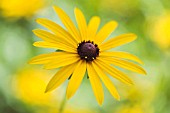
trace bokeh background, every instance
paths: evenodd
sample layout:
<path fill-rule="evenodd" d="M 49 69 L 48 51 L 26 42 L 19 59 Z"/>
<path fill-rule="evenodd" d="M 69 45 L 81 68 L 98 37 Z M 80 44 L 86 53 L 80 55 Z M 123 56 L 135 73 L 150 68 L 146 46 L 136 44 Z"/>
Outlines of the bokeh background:
<path fill-rule="evenodd" d="M 64 113 L 170 113 L 170 75 L 169 71 L 170 67 L 170 0 L 28 0 L 0 0 L 0 113 L 58 113 L 62 111 Z M 74 97 L 66 102 L 65 97 L 65 92 L 68 81 L 55 90 L 49 93 L 44 93 L 45 88 L 51 77 L 55 74 L 57 70 L 45 70 L 40 66 L 30 65 L 26 63 L 34 56 L 42 53 L 46 53 L 54 50 L 33 47 L 32 43 L 39 39 L 33 35 L 32 30 L 38 28 L 43 28 L 35 22 L 35 19 L 41 17 L 50 19 L 58 23 L 63 26 L 52 8 L 53 5 L 57 5 L 66 11 L 75 23 L 74 10 L 75 7 L 80 8 L 86 16 L 87 22 L 94 15 L 100 16 L 102 21 L 100 27 L 105 23 L 111 20 L 116 20 L 119 24 L 119 26 L 111 37 L 124 33 L 132 32 L 138 35 L 138 39 L 131 43 L 115 49 L 118 50 L 122 50 L 134 54 L 144 61 L 145 65 L 143 66 L 147 72 L 147 76 L 140 75 L 135 73 L 127 72 L 136 85 L 132 86 L 128 86 L 113 80 L 121 97 L 121 101 L 116 101 L 109 93 L 105 88 L 105 99 L 103 105 L 99 106 L 96 101 L 88 79 L 85 78 L 81 86 Z"/>

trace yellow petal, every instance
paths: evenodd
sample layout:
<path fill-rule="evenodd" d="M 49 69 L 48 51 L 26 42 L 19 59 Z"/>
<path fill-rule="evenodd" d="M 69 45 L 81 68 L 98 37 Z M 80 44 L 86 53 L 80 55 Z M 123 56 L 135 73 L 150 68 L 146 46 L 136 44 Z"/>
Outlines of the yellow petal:
<path fill-rule="evenodd" d="M 37 41 L 39 42 L 35 42 L 33 45 L 37 47 L 47 48 L 58 49 L 69 52 L 73 53 L 77 53 L 76 48 L 74 50 L 72 47 L 64 45 L 64 44 L 58 42 L 52 43 L 53 42 L 49 42 Z"/>
<path fill-rule="evenodd" d="M 102 27 L 100 31 L 99 31 L 94 39 L 95 43 L 99 45 L 113 32 L 116 28 L 118 24 L 117 23 L 116 21 L 111 21 L 109 22 Z"/>
<path fill-rule="evenodd" d="M 34 31 L 33 29 L 34 34 L 38 37 L 47 42 L 53 42 L 51 43 L 59 42 L 64 44 L 68 46 L 70 46 L 74 48 L 78 47 L 77 46 L 73 44 L 75 43 L 70 43 L 70 42 L 67 38 L 67 40 L 64 38 L 63 38 L 51 33 L 44 30 L 39 29 L 35 29 Z"/>
<path fill-rule="evenodd" d="M 50 62 L 46 64 L 45 64 L 44 68 L 47 69 L 52 69 L 62 67 L 76 62 L 80 59 L 78 55 L 76 54 L 70 54 L 66 55 L 60 55 L 58 58 L 58 59 L 53 60 Z"/>
<path fill-rule="evenodd" d="M 143 64 L 143 62 L 137 57 L 136 56 L 129 53 L 120 51 L 106 52 L 104 52 L 104 51 L 100 53 L 100 57 L 113 57 L 126 59 L 135 61 L 141 64 Z"/>
<path fill-rule="evenodd" d="M 87 63 L 87 70 L 90 82 L 93 89 L 93 91 L 97 101 L 98 101 L 99 105 L 101 105 L 102 104 L 104 99 L 104 95 L 102 85 L 99 77 L 93 68 L 91 63 Z"/>
<path fill-rule="evenodd" d="M 96 36 L 97 31 L 100 24 L 100 18 L 97 16 L 95 16 L 91 18 L 89 23 L 88 26 L 88 35 L 87 40 L 95 41 L 94 40 L 95 35 Z"/>
<path fill-rule="evenodd" d="M 56 42 L 60 40 L 53 34 L 47 31 L 39 29 L 35 29 L 34 31 L 33 29 L 33 33 L 38 37 L 45 41 L 50 42 Z"/>
<path fill-rule="evenodd" d="M 57 36 L 62 38 L 67 42 L 70 44 L 72 44 L 76 46 L 78 42 L 65 30 L 60 26 L 54 22 L 53 22 L 50 20 L 42 18 L 38 19 L 37 18 L 36 22 L 47 28 L 53 32 L 56 34 L 54 35 L 58 35 Z"/>
<path fill-rule="evenodd" d="M 99 46 L 100 50 L 100 51 L 104 51 L 109 49 L 114 48 L 118 46 L 120 46 L 124 44 L 128 43 L 136 39 L 138 37 L 134 34 L 130 33 L 128 34 L 124 34 L 111 39 Z"/>
<path fill-rule="evenodd" d="M 77 8 L 76 7 L 74 11 L 76 19 L 80 33 L 81 37 L 82 42 L 83 41 L 87 39 L 87 25 L 86 20 L 83 14 L 80 9 Z"/>
<path fill-rule="evenodd" d="M 96 64 L 96 61 L 95 61 L 91 63 L 93 64 L 92 65 L 96 72 L 103 82 L 113 97 L 115 97 L 115 99 L 120 100 L 120 97 L 115 87 L 112 82 L 102 70 L 99 66 L 99 65 Z"/>
<path fill-rule="evenodd" d="M 126 68 L 125 69 L 133 71 L 141 74 L 145 74 L 146 76 L 146 71 L 141 67 L 131 62 L 128 62 L 128 61 L 116 58 L 104 58 L 105 61 L 110 62 L 110 64 L 112 64 L 116 66 L 118 66 L 122 68 Z"/>
<path fill-rule="evenodd" d="M 65 26 L 70 34 L 74 37 L 74 38 L 79 44 L 81 41 L 81 39 L 78 31 L 74 24 L 66 13 L 60 8 L 55 6 L 54 9 L 58 15 L 62 22 Z"/>
<path fill-rule="evenodd" d="M 48 92 L 53 90 L 63 83 L 65 80 L 69 78 L 69 75 L 70 77 L 73 72 L 76 66 L 76 63 L 69 65 L 62 68 L 55 74 L 49 82 L 46 88 L 45 92 Z"/>
<path fill-rule="evenodd" d="M 48 63 L 53 60 L 55 60 L 61 58 L 61 56 L 65 55 L 66 56 L 72 53 L 64 52 L 52 52 L 54 53 L 43 54 L 36 56 L 29 61 L 29 64 L 44 64 Z"/>
<path fill-rule="evenodd" d="M 67 99 L 71 98 L 75 93 L 76 91 L 79 87 L 83 79 L 86 69 L 86 62 L 82 60 L 80 60 L 75 69 L 73 73 L 67 88 L 67 94 L 66 92 L 67 98 Z"/>
<path fill-rule="evenodd" d="M 106 63 L 101 59 L 97 59 L 96 64 L 100 65 L 103 70 L 105 71 L 113 77 L 119 80 L 124 83 L 129 84 L 127 85 L 132 85 L 133 83 L 127 75 L 113 67 Z"/>

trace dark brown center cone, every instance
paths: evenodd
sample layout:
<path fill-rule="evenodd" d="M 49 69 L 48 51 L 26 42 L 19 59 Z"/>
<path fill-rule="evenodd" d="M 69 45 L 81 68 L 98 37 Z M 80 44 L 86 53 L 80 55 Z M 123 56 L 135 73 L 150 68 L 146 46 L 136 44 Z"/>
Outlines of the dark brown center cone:
<path fill-rule="evenodd" d="M 99 56 L 99 49 L 97 45 L 90 41 L 85 41 L 81 42 L 78 46 L 77 51 L 81 59 L 83 59 L 87 61 L 94 61 L 92 60 L 96 59 L 97 56 Z"/>

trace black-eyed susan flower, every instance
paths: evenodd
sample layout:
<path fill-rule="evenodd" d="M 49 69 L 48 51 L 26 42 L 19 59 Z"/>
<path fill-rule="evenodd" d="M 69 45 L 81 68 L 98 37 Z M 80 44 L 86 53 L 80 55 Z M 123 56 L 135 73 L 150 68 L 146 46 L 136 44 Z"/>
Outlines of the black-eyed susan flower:
<path fill-rule="evenodd" d="M 45 92 L 48 92 L 56 88 L 61 84 L 67 79 L 69 78 L 70 80 L 68 84 L 66 95 L 68 99 L 73 96 L 80 85 L 86 72 L 87 72 L 92 87 L 97 100 L 99 104 L 102 104 L 104 97 L 101 80 L 110 92 L 112 96 L 119 100 L 120 98 L 118 93 L 115 87 L 111 81 L 107 74 L 127 84 L 133 84 L 133 82 L 129 79 L 127 75 L 115 68 L 114 66 L 118 66 L 129 70 L 143 74 L 147 73 L 139 66 L 127 60 L 132 60 L 141 63 L 143 62 L 135 56 L 125 52 L 115 51 L 108 51 L 109 49 L 117 47 L 132 41 L 136 39 L 136 35 L 131 33 L 118 36 L 106 41 L 105 40 L 115 29 L 118 25 L 116 21 L 111 21 L 106 24 L 97 32 L 100 22 L 100 18 L 96 16 L 92 17 L 90 21 L 87 26 L 85 18 L 82 12 L 77 8 L 74 9 L 75 17 L 78 25 L 77 29 L 67 14 L 61 9 L 57 7 L 53 7 L 64 25 L 66 29 L 63 28 L 59 25 L 47 19 L 37 19 L 37 23 L 38 23 L 47 28 L 52 32 L 47 31 L 39 29 L 33 30 L 36 35 L 44 41 L 39 41 L 34 43 L 34 46 L 46 48 L 50 48 L 62 50 L 63 51 L 58 51 L 46 54 L 44 54 L 34 57 L 30 62 L 30 64 L 44 64 L 45 69 L 52 69 L 62 67 L 54 76 L 50 81 L 47 86 Z"/>

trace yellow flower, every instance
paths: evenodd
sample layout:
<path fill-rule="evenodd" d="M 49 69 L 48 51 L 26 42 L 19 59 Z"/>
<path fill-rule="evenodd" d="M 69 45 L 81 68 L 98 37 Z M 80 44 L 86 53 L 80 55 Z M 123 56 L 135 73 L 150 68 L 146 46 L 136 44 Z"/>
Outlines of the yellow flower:
<path fill-rule="evenodd" d="M 151 37 L 152 39 L 160 48 L 165 49 L 169 49 L 170 47 L 170 10 L 168 13 L 168 11 L 161 16 L 156 18 L 156 21 L 155 21 L 153 26 L 151 26 L 152 28 L 152 35 Z"/>
<path fill-rule="evenodd" d="M 37 11 L 42 8 L 43 8 L 45 4 L 45 0 L 28 0 L 30 1 L 24 0 L 1 0 L 0 3 L 0 7 L 2 11 L 2 15 L 6 17 L 17 17 L 15 18 L 24 17 L 29 17 L 35 14 L 36 12 Z"/>
<path fill-rule="evenodd" d="M 138 81 L 138 84 L 133 87 L 129 90 L 128 88 L 125 88 L 125 91 L 121 93 L 124 94 L 124 99 L 125 97 L 124 103 L 121 104 L 116 111 L 116 113 L 146 113 L 147 110 L 147 113 L 154 113 L 153 104 L 152 104 L 155 97 L 155 85 L 152 85 L 154 84 L 150 82 L 145 80 L 146 81 Z M 115 110 L 114 108 L 113 110 Z M 143 85 L 144 84 L 146 85 Z"/>
<path fill-rule="evenodd" d="M 115 112 L 118 113 L 145 113 L 141 106 L 137 105 L 133 106 L 126 107 L 126 106 Z M 148 111 L 147 111 L 147 113 L 153 113 Z"/>
<path fill-rule="evenodd" d="M 15 93 L 16 91 L 16 96 L 21 99 L 25 102 L 29 104 L 38 105 L 50 105 L 50 103 L 52 103 L 55 98 L 51 95 L 53 94 L 46 94 L 44 93 L 44 89 L 46 86 L 46 82 L 49 78 L 49 77 L 45 75 L 49 75 L 48 74 L 46 71 L 38 69 L 32 68 L 24 68 L 26 69 L 22 69 L 22 71 L 20 71 L 14 79 L 15 80 L 13 85 L 14 87 Z"/>
<path fill-rule="evenodd" d="M 143 74 L 147 73 L 139 66 L 133 63 L 126 60 L 126 59 L 135 61 L 142 64 L 142 61 L 135 56 L 125 52 L 117 51 L 106 51 L 132 41 L 136 39 L 136 35 L 131 33 L 121 35 L 104 42 L 103 41 L 114 31 L 118 24 L 114 21 L 111 21 L 104 25 L 98 33 L 97 32 L 100 22 L 100 18 L 96 16 L 92 17 L 88 25 L 86 23 L 85 17 L 81 11 L 76 7 L 74 11 L 76 19 L 78 26 L 78 30 L 75 26 L 71 20 L 65 12 L 61 9 L 57 7 L 54 7 L 55 10 L 62 22 L 65 26 L 67 30 L 63 29 L 62 27 L 55 23 L 47 19 L 37 19 L 37 23 L 38 23 L 52 31 L 53 33 L 44 30 L 38 29 L 34 30 L 34 34 L 45 41 L 39 41 L 34 43 L 34 46 L 46 48 L 50 48 L 62 50 L 63 51 L 58 51 L 46 54 L 43 54 L 35 57 L 28 63 L 33 64 L 44 64 L 45 69 L 52 69 L 62 67 L 54 76 L 50 81 L 47 86 L 45 92 L 48 92 L 56 88 L 61 84 L 67 79 L 70 79 L 67 89 L 66 95 L 68 99 L 73 96 L 80 85 L 86 72 L 87 72 L 90 81 L 95 95 L 98 102 L 101 105 L 104 99 L 104 96 L 102 86 L 100 79 L 101 79 L 113 97 L 114 97 L 118 100 L 120 99 L 119 95 L 115 87 L 109 78 L 106 74 L 108 73 L 113 77 L 127 84 L 134 84 L 128 77 L 128 76 L 111 65 L 117 66 L 136 72 Z"/>

